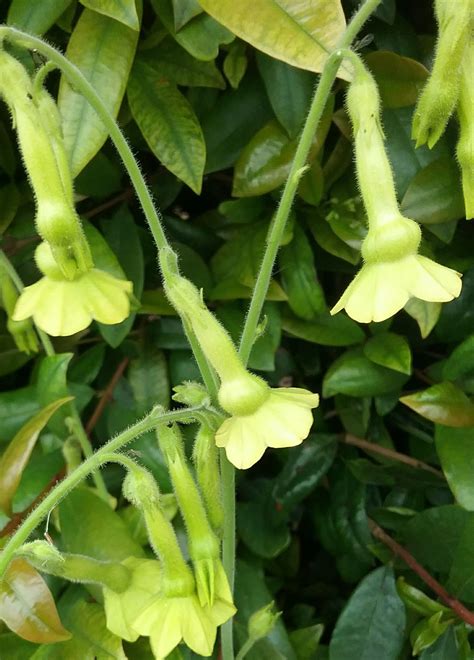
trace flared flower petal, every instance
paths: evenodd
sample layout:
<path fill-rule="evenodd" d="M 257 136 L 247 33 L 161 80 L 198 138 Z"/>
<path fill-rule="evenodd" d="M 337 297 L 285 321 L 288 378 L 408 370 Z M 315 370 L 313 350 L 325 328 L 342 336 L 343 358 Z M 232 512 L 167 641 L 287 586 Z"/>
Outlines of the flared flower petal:
<path fill-rule="evenodd" d="M 107 324 L 116 324 L 127 318 L 130 312 L 130 295 L 132 291 L 132 283 L 115 277 L 99 269 L 92 269 L 73 280 L 59 279 L 45 276 L 34 284 L 24 289 L 17 302 L 12 319 L 18 321 L 32 317 L 37 326 L 52 336 L 66 336 L 74 334 L 86 328 L 94 320 Z"/>
<path fill-rule="evenodd" d="M 261 458 L 267 447 L 273 447 L 277 448 L 294 446 L 299 444 L 307 437 L 313 421 L 311 410 L 319 404 L 319 396 L 306 390 L 298 388 L 280 388 L 270 390 L 270 394 L 257 410 L 251 414 L 242 416 L 235 415 L 225 420 L 216 433 L 216 445 L 225 448 L 228 459 L 236 467 L 240 469 L 246 469 L 252 466 Z"/>
<path fill-rule="evenodd" d="M 455 271 L 420 255 L 412 254 L 398 260 L 364 264 L 330 313 L 335 314 L 344 308 L 350 317 L 361 323 L 380 322 L 389 318 L 402 309 L 411 297 L 432 302 L 447 302 L 458 296 L 461 290 L 461 275 Z"/>

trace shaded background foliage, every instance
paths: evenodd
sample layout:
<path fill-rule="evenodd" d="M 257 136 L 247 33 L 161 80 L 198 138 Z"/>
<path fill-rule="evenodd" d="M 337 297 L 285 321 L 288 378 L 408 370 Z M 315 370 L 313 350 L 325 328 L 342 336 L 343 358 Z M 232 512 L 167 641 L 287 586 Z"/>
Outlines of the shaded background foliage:
<path fill-rule="evenodd" d="M 361 262 L 359 248 L 366 231 L 364 213 L 355 185 L 348 120 L 343 107 L 344 81 L 337 81 L 311 149 L 311 167 L 301 183 L 265 305 L 265 320 L 248 364 L 274 385 L 302 385 L 323 394 L 311 436 L 298 448 L 268 453 L 254 469 L 238 474 L 237 641 L 244 642 L 247 616 L 273 598 L 284 614 L 269 637 L 255 645 L 248 658 L 363 658 L 373 660 L 410 657 L 412 646 L 421 657 L 442 660 L 472 657 L 465 626 L 457 614 L 426 602 L 407 583 L 434 595 L 413 571 L 387 548 L 380 527 L 397 539 L 452 596 L 473 607 L 474 483 L 474 258 L 472 230 L 465 221 L 458 169 L 453 156 L 457 132 L 455 122 L 433 150 L 415 148 L 410 136 L 413 107 L 430 65 L 436 35 L 431 3 L 384 1 L 360 38 L 359 47 L 378 82 L 383 102 L 385 135 L 403 213 L 423 224 L 423 252 L 464 273 L 462 296 L 446 306 L 414 300 L 395 319 L 363 327 L 342 314 L 332 318 L 328 313 Z M 180 254 L 183 272 L 203 289 L 206 300 L 236 340 L 239 336 L 270 222 L 295 149 L 317 76 L 263 54 L 205 14 L 195 0 L 121 0 L 48 0 L 40 3 L 0 1 L 0 20 L 45 36 L 65 51 L 93 83 L 126 132 L 163 214 L 167 233 Z M 0 315 L 0 534 L 3 541 L 35 502 L 78 460 L 79 452 L 66 425 L 67 411 L 50 406 L 61 397 L 74 396 L 96 447 L 158 403 L 169 406 L 173 386 L 200 377 L 179 322 L 162 294 L 154 247 L 128 181 L 97 117 L 82 98 L 54 72 L 48 80 L 51 93 L 57 95 L 76 183 L 77 202 L 100 267 L 129 277 L 139 304 L 130 318 L 116 326 L 95 325 L 74 337 L 55 339 L 56 356 L 27 356 L 17 350 Z M 0 596 L 0 616 L 17 635 L 0 626 L 0 658 L 152 658 L 144 639 L 130 646 L 107 631 L 99 593 L 49 579 L 47 587 L 24 561 Z M 115 512 L 91 489 L 76 489 L 52 514 L 51 536 L 60 548 L 105 559 L 144 555 L 146 540 L 140 516 L 121 499 L 122 469 L 113 465 L 103 470 L 108 488 L 118 501 Z M 0 225 L 3 248 L 27 284 L 37 277 L 32 256 L 38 240 L 34 227 L 34 205 L 18 154 L 6 109 L 0 108 Z M 158 446 L 150 433 L 132 445 L 166 493 L 172 489 Z M 46 633 L 41 638 L 34 612 L 27 608 L 15 619 L 7 595 L 21 592 L 29 579 L 28 602 L 39 604 Z M 31 70 L 39 64 L 36 53 L 14 52 Z M 348 0 L 342 4 L 348 18 L 357 3 Z M 191 657 L 190 652 L 179 650 L 172 657 Z"/>

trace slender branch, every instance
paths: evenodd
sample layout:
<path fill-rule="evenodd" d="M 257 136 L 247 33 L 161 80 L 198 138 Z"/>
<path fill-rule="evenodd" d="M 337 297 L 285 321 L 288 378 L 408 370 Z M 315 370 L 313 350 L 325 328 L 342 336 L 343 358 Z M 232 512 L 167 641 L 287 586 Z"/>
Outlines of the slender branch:
<path fill-rule="evenodd" d="M 193 419 L 200 408 L 191 408 L 163 413 L 161 407 L 157 407 L 141 420 L 110 440 L 82 463 L 52 489 L 24 521 L 7 543 L 0 555 L 0 578 L 9 564 L 15 552 L 28 538 L 34 530 L 48 514 L 77 485 L 102 465 L 105 456 L 120 449 L 142 434 L 155 428 L 159 425 Z"/>
<path fill-rule="evenodd" d="M 474 626 L 474 612 L 470 611 L 459 601 L 447 592 L 445 588 L 432 576 L 428 572 L 424 567 L 419 564 L 412 554 L 390 536 L 372 520 L 369 519 L 369 526 L 373 536 L 389 548 L 394 554 L 402 559 L 449 608 L 462 620 L 471 626 Z"/>
<path fill-rule="evenodd" d="M 129 358 L 125 357 L 119 364 L 102 394 L 94 410 L 85 427 L 85 431 L 88 436 L 90 436 L 101 416 L 107 404 L 112 398 L 114 390 L 123 374 L 129 363 Z"/>
<path fill-rule="evenodd" d="M 443 473 L 439 470 L 420 460 L 368 441 L 357 437 L 351 434 L 347 434 L 341 439 L 346 443 L 350 445 L 355 446 L 366 451 L 377 453 L 387 458 L 392 459 L 418 469 L 422 469 L 431 473 L 442 479 L 445 478 Z"/>

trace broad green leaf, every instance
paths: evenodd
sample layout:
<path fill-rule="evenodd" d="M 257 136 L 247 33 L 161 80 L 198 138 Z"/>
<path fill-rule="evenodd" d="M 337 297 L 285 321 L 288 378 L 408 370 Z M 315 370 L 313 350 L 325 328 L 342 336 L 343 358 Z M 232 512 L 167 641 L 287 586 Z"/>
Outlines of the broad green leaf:
<path fill-rule="evenodd" d="M 0 647 L 8 660 L 22 660 L 29 659 L 34 652 L 37 646 L 21 638 L 13 633 L 7 632 L 0 635 Z"/>
<path fill-rule="evenodd" d="M 5 441 L 10 440 L 19 430 L 41 407 L 36 396 L 36 388 L 33 386 L 28 386 L 20 389 L 4 392 L 0 392 L 0 440 Z"/>
<path fill-rule="evenodd" d="M 290 635 L 290 640 L 299 660 L 313 660 L 315 659 L 320 640 L 324 631 L 324 624 L 316 624 L 304 628 L 300 628 L 291 632 Z"/>
<path fill-rule="evenodd" d="M 302 177 L 298 189 L 297 193 L 306 203 L 316 207 L 319 206 L 324 190 L 324 176 L 323 169 L 318 161 L 319 160 L 314 160 L 309 168 Z"/>
<path fill-rule="evenodd" d="M 419 62 L 410 58 L 404 57 L 392 52 L 379 50 L 368 54 L 365 58 L 368 67 L 374 76 L 379 90 L 382 102 L 386 108 L 396 108 L 413 105 L 416 103 L 420 91 L 424 85 L 429 74 L 428 70 Z"/>
<path fill-rule="evenodd" d="M 19 369 L 35 356 L 24 353 L 18 349 L 11 335 L 9 333 L 4 335 L 0 335 L 0 377 L 14 372 Z"/>
<path fill-rule="evenodd" d="M 64 353 L 50 356 L 45 356 L 41 361 L 39 367 L 36 385 L 37 397 L 43 407 L 60 398 L 66 397 L 71 394 L 67 384 L 67 370 L 73 355 L 72 353 Z M 48 424 L 49 429 L 55 433 L 60 437 L 64 436 L 65 430 L 65 419 L 69 411 L 69 405 L 57 415 Z"/>
<path fill-rule="evenodd" d="M 53 482 L 58 481 L 65 464 L 65 460 L 61 449 L 50 450 L 45 453 L 41 450 L 37 444 L 21 476 L 21 479 L 13 497 L 11 506 L 13 514 L 23 512 L 34 503 L 36 499 L 44 493 L 45 489 L 50 488 Z M 48 440 L 56 441 L 45 433 L 44 440 L 44 445 L 47 447 Z"/>
<path fill-rule="evenodd" d="M 456 505 L 445 505 L 423 510 L 415 515 L 408 521 L 403 529 L 403 539 L 408 548 L 422 564 L 425 568 L 447 574 L 452 566 L 459 542 L 465 530 L 474 518 L 473 514 Z M 429 538 L 431 543 L 426 543 Z"/>
<path fill-rule="evenodd" d="M 241 646 L 248 639 L 247 626 L 248 620 L 253 613 L 273 600 L 273 596 L 266 583 L 263 567 L 239 559 L 237 560 L 236 575 L 235 600 L 237 611 L 235 622 L 235 630 L 236 636 Z M 280 618 L 266 638 L 258 641 L 250 652 L 246 656 L 247 660 L 298 660 L 289 641 L 284 624 Z"/>
<path fill-rule="evenodd" d="M 291 66 L 284 62 L 274 59 L 263 54 L 257 52 L 257 62 L 268 96 L 276 117 L 291 138 L 296 138 L 301 130 L 309 108 L 315 85 L 315 77 L 312 73 Z"/>
<path fill-rule="evenodd" d="M 208 87 L 220 89 L 225 88 L 225 81 L 214 61 L 200 61 L 193 57 L 175 41 L 170 38 L 166 38 L 156 47 L 140 56 L 140 60 L 149 64 L 160 75 L 179 85 L 194 87 Z"/>
<path fill-rule="evenodd" d="M 232 195 L 239 197 L 261 195 L 281 186 L 287 178 L 291 165 L 296 147 L 296 142 L 289 139 L 286 132 L 277 121 L 273 120 L 262 128 L 250 141 L 243 150 L 236 163 L 235 168 Z"/>
<path fill-rule="evenodd" d="M 81 4 L 82 4 L 89 9 L 114 19 L 126 25 L 132 29 L 138 31 L 140 26 L 136 6 L 136 0 L 80 0 Z"/>
<path fill-rule="evenodd" d="M 408 378 L 405 374 L 377 365 L 367 358 L 361 350 L 351 350 L 343 354 L 332 363 L 323 380 L 323 396 L 330 397 L 338 393 L 354 396 L 371 396 L 385 394 L 400 389 Z"/>
<path fill-rule="evenodd" d="M 6 513 L 10 513 L 12 500 L 21 478 L 23 472 L 32 452 L 40 433 L 46 425 L 54 413 L 63 405 L 67 402 L 71 401 L 73 397 L 64 397 L 50 404 L 44 408 L 38 413 L 17 433 L 0 458 L 0 507 Z"/>
<path fill-rule="evenodd" d="M 469 428 L 451 428 L 444 426 L 437 426 L 435 434 L 436 447 L 442 468 L 451 490 L 459 504 L 468 510 L 474 511 L 474 428 L 474 424 Z"/>
<path fill-rule="evenodd" d="M 58 605 L 63 620 L 73 635 L 72 639 L 58 644 L 50 644 L 43 646 L 32 656 L 31 660 L 82 660 L 126 660 L 122 645 L 122 640 L 107 629 L 104 609 L 97 603 L 84 601 L 84 596 L 74 598 L 75 602 L 63 604 L 65 600 L 73 600 L 67 592 Z"/>
<path fill-rule="evenodd" d="M 277 506 L 273 492 L 273 482 L 268 479 L 260 479 L 251 483 L 248 493 L 250 500 L 238 503 L 237 524 L 240 539 L 258 556 L 265 558 L 272 558 L 277 556 L 289 545 L 291 538 L 288 525 L 288 513 Z"/>
<path fill-rule="evenodd" d="M 248 60 L 246 52 L 246 46 L 243 42 L 236 40 L 229 46 L 229 50 L 225 58 L 223 65 L 223 70 L 227 79 L 233 88 L 237 89 L 247 69 L 248 64 Z"/>
<path fill-rule="evenodd" d="M 439 321 L 436 325 L 435 334 L 437 339 L 447 342 L 461 341 L 471 334 L 474 327 L 474 267 L 471 267 L 464 272 L 462 283 L 462 290 L 460 296 L 448 304 L 442 305 L 442 309 Z"/>
<path fill-rule="evenodd" d="M 328 313 L 324 314 L 320 314 L 314 319 L 310 321 L 303 321 L 287 314 L 283 319 L 283 329 L 289 334 L 312 343 L 328 346 L 347 346 L 360 343 L 364 338 L 364 334 L 360 326 L 347 316 L 342 315 L 332 316 Z"/>
<path fill-rule="evenodd" d="M 446 156 L 428 164 L 418 172 L 410 182 L 401 203 L 401 209 L 404 215 L 426 225 L 436 225 L 464 218 L 464 204 L 457 162 L 450 156 Z"/>
<path fill-rule="evenodd" d="M 412 298 L 405 305 L 404 309 L 417 323 L 419 327 L 421 336 L 424 340 L 428 336 L 436 325 L 440 316 L 442 309 L 441 303 L 424 301 L 416 298 Z"/>
<path fill-rule="evenodd" d="M 275 58 L 297 67 L 317 72 L 321 71 L 328 54 L 335 48 L 345 28 L 344 14 L 339 0 L 305 0 L 296 3 L 292 0 L 239 0 L 238 4 L 232 0 L 199 0 L 204 10 L 238 36 L 256 48 Z M 339 76 L 349 80 L 348 72 L 341 68 Z"/>
<path fill-rule="evenodd" d="M 138 32 L 107 16 L 85 9 L 75 27 L 68 44 L 66 55 L 79 69 L 100 96 L 108 111 L 116 118 L 126 87 L 137 43 Z M 63 75 L 61 80 L 58 102 L 62 120 L 64 138 L 73 176 L 77 175 L 102 147 L 108 136 L 107 130 L 98 116 L 83 96 L 75 90 Z"/>
<path fill-rule="evenodd" d="M 474 370 L 474 333 L 468 337 L 456 347 L 448 358 L 443 367 L 443 377 L 450 380 L 461 378 Z"/>
<path fill-rule="evenodd" d="M 103 364 L 105 352 L 105 344 L 99 344 L 88 349 L 79 355 L 75 357 L 69 370 L 69 375 L 71 380 L 85 384 L 89 384 L 93 382 L 97 376 Z"/>
<path fill-rule="evenodd" d="M 474 404 L 461 389 L 454 384 L 449 382 L 443 382 L 430 387 L 425 390 L 399 398 L 401 402 L 422 416 L 436 423 L 451 427 L 465 427 L 474 426 Z"/>
<path fill-rule="evenodd" d="M 434 643 L 423 651 L 419 657 L 422 660 L 459 660 L 460 657 L 455 635 L 454 627 L 451 625 Z"/>
<path fill-rule="evenodd" d="M 125 277 L 133 283 L 133 295 L 139 300 L 143 292 L 144 276 L 144 263 L 142 246 L 139 237 L 137 227 L 129 210 L 124 205 L 108 220 L 103 222 L 104 234 L 108 247 L 112 250 L 124 271 Z M 101 334 L 108 344 L 114 348 L 121 344 L 132 328 L 136 315 L 133 311 L 127 319 L 118 324 L 112 325 L 99 324 Z"/>
<path fill-rule="evenodd" d="M 364 346 L 364 353 L 372 362 L 405 374 L 411 375 L 411 354 L 410 347 L 407 341 L 403 336 L 390 332 L 384 332 L 374 336 L 368 340 Z"/>
<path fill-rule="evenodd" d="M 329 253 L 354 265 L 360 261 L 360 252 L 351 247 L 336 234 L 325 218 L 318 216 L 315 212 L 306 216 L 309 229 L 313 235 L 315 240 L 322 249 Z"/>
<path fill-rule="evenodd" d="M 459 538 L 453 558 L 452 564 L 450 568 L 447 586 L 450 592 L 460 599 L 468 601 L 470 603 L 474 603 L 474 554 L 472 551 L 474 540 L 474 518 L 471 514 Z"/>
<path fill-rule="evenodd" d="M 366 660 L 396 660 L 399 656 L 404 642 L 406 617 L 404 606 L 396 590 L 393 570 L 389 565 L 377 569 L 364 578 L 353 593 L 338 620 L 331 639 L 329 656 L 330 660 L 352 660 L 356 657 Z"/>
<path fill-rule="evenodd" d="M 128 378 L 136 404 L 136 414 L 139 416 L 149 412 L 153 406 L 159 404 L 165 408 L 169 407 L 170 390 L 165 356 L 162 351 L 155 348 L 145 346 L 140 352 L 139 356 L 131 361 L 128 372 Z"/>
<path fill-rule="evenodd" d="M 203 12 L 197 0 L 172 0 L 175 30 L 178 31 L 193 18 Z"/>
<path fill-rule="evenodd" d="M 62 625 L 57 612 L 53 597 L 45 582 L 38 572 L 28 564 L 25 560 L 17 558 L 11 562 L 3 578 L 0 582 L 0 617 L 10 629 L 22 638 L 38 644 L 58 642 L 71 638 L 70 634 Z"/>
<path fill-rule="evenodd" d="M 288 296 L 288 303 L 292 311 L 299 317 L 305 320 L 313 320 L 318 313 L 324 313 L 327 309 L 324 292 L 318 279 L 314 263 L 314 256 L 309 242 L 304 231 L 299 224 L 295 224 L 293 238 L 290 243 L 282 247 L 279 254 L 279 261 L 282 284 L 284 289 Z"/>
<path fill-rule="evenodd" d="M 59 513 L 64 549 L 70 552 L 93 556 L 98 559 L 109 560 L 121 560 L 129 556 L 142 557 L 143 553 L 142 549 L 132 538 L 127 527 L 118 514 L 113 511 L 108 504 L 92 491 L 85 488 L 76 488 L 59 504 Z"/>
<path fill-rule="evenodd" d="M 2 186 L 0 189 L 0 234 L 4 234 L 4 233 L 10 225 L 16 215 L 20 201 L 20 195 L 16 185 L 10 183 Z M 3 144 L 0 148 L 3 152 Z"/>
<path fill-rule="evenodd" d="M 150 148 L 158 159 L 172 172 L 187 184 L 196 193 L 200 193 L 206 155 L 205 144 L 200 124 L 189 103 L 173 83 L 166 80 L 153 68 L 144 62 L 138 61 L 133 68 L 128 87 L 128 98 L 133 116 Z"/>
<path fill-rule="evenodd" d="M 173 13 L 172 0 L 150 0 L 153 8 L 168 31 L 176 41 L 194 57 L 199 60 L 209 61 L 215 59 L 218 54 L 220 44 L 227 44 L 233 41 L 234 35 L 222 25 L 217 22 L 207 14 L 201 13 L 190 20 L 182 27 L 179 30 L 175 29 Z"/>
<path fill-rule="evenodd" d="M 7 23 L 21 29 L 34 34 L 41 35 L 45 33 L 56 21 L 67 8 L 71 4 L 72 0 L 41 0 L 41 2 L 33 2 L 30 0 L 13 0 L 10 4 L 7 19 Z"/>

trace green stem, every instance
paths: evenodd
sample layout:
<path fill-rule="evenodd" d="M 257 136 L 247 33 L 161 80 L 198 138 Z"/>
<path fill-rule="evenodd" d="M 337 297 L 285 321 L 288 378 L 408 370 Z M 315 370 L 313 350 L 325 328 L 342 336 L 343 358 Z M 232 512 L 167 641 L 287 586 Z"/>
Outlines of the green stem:
<path fill-rule="evenodd" d="M 239 651 L 236 657 L 236 660 L 243 660 L 243 658 L 247 655 L 254 645 L 257 640 L 253 638 L 248 638 Z"/>
<path fill-rule="evenodd" d="M 57 66 L 75 89 L 81 93 L 98 114 L 107 130 L 121 158 L 133 184 L 156 244 L 160 248 L 169 246 L 162 226 L 160 216 L 154 205 L 151 194 L 147 187 L 135 158 L 122 132 L 101 98 L 79 69 L 57 50 L 42 40 L 18 29 L 7 26 L 0 26 L 0 42 L 5 38 L 27 48 L 36 50 L 43 55 Z"/>
<path fill-rule="evenodd" d="M 17 549 L 25 542 L 33 531 L 56 505 L 76 486 L 104 463 L 110 460 L 110 453 L 115 452 L 144 433 L 154 429 L 160 424 L 194 419 L 197 409 L 192 408 L 164 413 L 159 408 L 152 411 L 141 420 L 110 440 L 82 463 L 72 472 L 54 487 L 49 493 L 24 521 L 9 540 L 0 555 L 0 577 L 3 575 Z"/>

